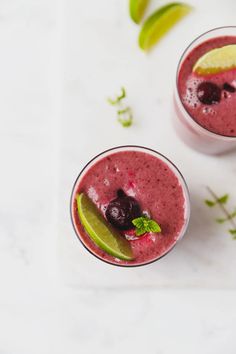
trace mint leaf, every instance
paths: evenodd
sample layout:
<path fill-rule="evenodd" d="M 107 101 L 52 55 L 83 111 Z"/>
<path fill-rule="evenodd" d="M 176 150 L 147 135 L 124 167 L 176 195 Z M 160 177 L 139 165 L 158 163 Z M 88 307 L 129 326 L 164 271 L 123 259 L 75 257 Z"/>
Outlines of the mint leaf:
<path fill-rule="evenodd" d="M 210 207 L 212 207 L 216 205 L 216 202 L 214 202 L 210 200 L 205 200 L 205 204 Z"/>
<path fill-rule="evenodd" d="M 147 232 L 154 232 L 158 233 L 161 232 L 161 229 L 159 225 L 153 220 L 152 220 L 145 216 L 137 218 L 131 221 L 136 228 L 136 235 L 138 236 L 142 235 Z"/>
<path fill-rule="evenodd" d="M 143 219 L 145 218 L 141 217 L 139 217 L 137 218 L 132 220 L 133 225 L 137 227 L 138 228 L 144 227 L 143 226 Z"/>
<path fill-rule="evenodd" d="M 150 220 L 149 223 L 149 227 L 151 232 L 157 232 L 155 233 L 161 232 L 161 228 L 160 227 L 154 220 Z"/>
<path fill-rule="evenodd" d="M 146 233 L 146 231 L 145 227 L 140 227 L 142 228 L 137 228 L 136 231 L 136 235 L 139 236 L 140 236 Z"/>

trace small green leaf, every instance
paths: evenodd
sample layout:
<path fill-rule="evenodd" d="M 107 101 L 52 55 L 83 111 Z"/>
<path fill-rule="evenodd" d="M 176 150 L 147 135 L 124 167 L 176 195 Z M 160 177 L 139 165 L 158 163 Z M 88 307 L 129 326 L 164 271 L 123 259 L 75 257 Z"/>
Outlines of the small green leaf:
<path fill-rule="evenodd" d="M 222 224 L 228 220 L 229 219 L 223 218 L 217 218 L 216 221 L 217 223 Z"/>
<path fill-rule="evenodd" d="M 236 229 L 230 229 L 229 232 L 232 236 L 233 239 L 236 240 Z"/>
<path fill-rule="evenodd" d="M 227 221 L 231 220 L 236 217 L 236 210 L 230 214 L 229 215 L 227 218 L 220 218 L 216 219 L 217 222 L 221 224 Z"/>
<path fill-rule="evenodd" d="M 229 219 L 232 219 L 236 217 L 236 209 L 235 211 L 231 213 Z"/>
<path fill-rule="evenodd" d="M 147 232 L 154 232 L 156 233 L 161 232 L 161 229 L 159 225 L 153 220 L 152 220 L 145 216 L 146 217 L 140 217 L 133 220 L 132 221 L 133 224 L 136 228 L 136 235 L 139 236 Z"/>
<path fill-rule="evenodd" d="M 137 228 L 141 228 L 143 225 L 143 217 L 139 217 L 137 218 L 132 220 L 133 225 L 137 227 Z"/>
<path fill-rule="evenodd" d="M 212 207 L 216 205 L 216 202 L 209 200 L 206 199 L 205 202 L 206 205 L 210 207 Z"/>
<path fill-rule="evenodd" d="M 149 227 L 151 232 L 157 232 L 155 233 L 161 232 L 161 228 L 154 220 L 150 220 L 149 223 Z"/>
<path fill-rule="evenodd" d="M 217 202 L 221 204 L 226 204 L 229 198 L 229 196 L 230 195 L 226 194 L 221 197 L 217 199 Z"/>
<path fill-rule="evenodd" d="M 139 236 L 140 236 L 146 233 L 146 231 L 145 227 L 141 227 L 141 228 L 136 229 L 136 235 Z"/>

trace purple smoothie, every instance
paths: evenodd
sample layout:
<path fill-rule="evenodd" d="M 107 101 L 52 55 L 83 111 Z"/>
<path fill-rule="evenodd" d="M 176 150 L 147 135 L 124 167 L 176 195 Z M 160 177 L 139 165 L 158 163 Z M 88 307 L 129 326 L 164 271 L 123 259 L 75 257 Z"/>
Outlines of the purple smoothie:
<path fill-rule="evenodd" d="M 180 237 L 187 222 L 186 211 L 186 189 L 184 190 L 179 177 L 173 171 L 164 161 L 150 153 L 140 151 L 125 151 L 113 152 L 95 162 L 78 181 L 73 194 L 72 201 L 72 217 L 76 232 L 84 245 L 94 254 L 100 258 L 110 263 L 122 265 L 138 265 L 147 263 L 160 257 L 169 251 Z M 161 227 L 162 233 L 147 233 L 140 237 L 135 237 L 135 230 L 123 231 L 119 232 L 130 241 L 134 257 L 134 261 L 126 261 L 115 258 L 106 253 L 94 244 L 84 229 L 79 219 L 75 198 L 76 194 L 85 193 L 96 205 L 105 218 L 105 212 L 110 201 L 116 198 L 116 194 L 118 189 L 122 189 L 127 195 L 135 198 L 143 211 L 147 212 Z"/>
<path fill-rule="evenodd" d="M 224 89 L 224 84 L 226 83 L 231 85 L 231 87 L 236 88 L 236 70 L 234 69 L 222 72 L 218 74 L 204 76 L 200 76 L 192 72 L 193 67 L 194 65 L 200 57 L 210 50 L 232 44 L 236 44 L 236 36 L 224 36 L 213 38 L 202 43 L 193 49 L 185 58 L 179 71 L 178 80 L 178 89 L 180 98 L 185 108 L 192 118 L 203 127 L 212 132 L 221 135 L 235 137 L 236 135 L 236 92 L 230 92 Z M 210 82 L 215 84 L 222 89 L 220 101 L 210 105 L 201 103 L 197 96 L 197 89 L 202 82 Z"/>

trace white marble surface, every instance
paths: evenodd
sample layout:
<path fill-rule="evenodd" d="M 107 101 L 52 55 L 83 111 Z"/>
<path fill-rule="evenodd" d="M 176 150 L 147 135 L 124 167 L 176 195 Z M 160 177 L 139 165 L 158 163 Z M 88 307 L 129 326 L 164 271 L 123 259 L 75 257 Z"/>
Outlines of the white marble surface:
<path fill-rule="evenodd" d="M 206 157 L 188 149 L 175 137 L 170 121 L 174 73 L 179 55 L 189 41 L 201 32 L 215 26 L 234 23 L 236 5 L 233 0 L 221 2 L 197 0 L 193 1 L 196 11 L 183 22 L 149 55 L 145 55 L 137 49 L 136 40 L 138 29 L 128 20 L 126 0 L 90 1 L 2 0 L 0 4 L 1 106 L 0 154 L 1 158 L 0 213 L 0 354 L 123 353 L 133 351 L 154 354 L 188 353 L 221 354 L 223 350 L 228 354 L 235 353 L 234 332 L 236 318 L 235 301 L 235 260 L 236 244 L 212 220 L 213 216 L 204 206 L 201 199 L 205 197 L 204 185 L 209 184 L 221 193 L 230 191 L 232 200 L 236 200 L 235 181 L 235 154 L 219 158 Z M 180 168 L 186 177 L 191 192 L 193 213 L 189 232 L 175 250 L 160 262 L 140 269 L 118 269 L 99 262 L 88 254 L 76 240 L 70 224 L 68 203 L 71 186 L 82 165 L 95 154 L 105 148 L 126 143 L 143 144 L 159 150 L 168 155 Z M 130 103 L 134 109 L 135 125 L 126 131 L 116 123 L 112 108 L 107 105 L 105 98 L 115 92 L 123 84 L 127 89 Z M 159 4 L 164 1 L 152 1 Z"/>

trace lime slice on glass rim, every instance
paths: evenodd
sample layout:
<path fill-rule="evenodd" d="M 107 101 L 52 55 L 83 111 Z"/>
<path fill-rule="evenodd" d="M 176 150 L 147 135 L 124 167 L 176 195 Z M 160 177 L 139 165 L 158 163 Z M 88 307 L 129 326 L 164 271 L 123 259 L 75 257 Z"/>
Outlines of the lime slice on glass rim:
<path fill-rule="evenodd" d="M 218 48 L 209 51 L 199 58 L 193 68 L 193 72 L 194 72 L 200 75 L 204 75 L 215 74 L 231 69 L 236 68 L 236 44 L 231 44 L 233 45 L 228 45 Z"/>
<path fill-rule="evenodd" d="M 147 19 L 142 28 L 139 37 L 139 46 L 144 50 L 148 50 L 162 38 L 175 24 L 192 10 L 192 7 L 186 4 L 182 3 L 172 3 L 159 8 L 156 12 Z"/>
<path fill-rule="evenodd" d="M 138 24 L 142 19 L 145 11 L 150 1 L 151 0 L 130 0 L 129 5 L 130 16 L 135 23 Z"/>
<path fill-rule="evenodd" d="M 83 193 L 76 196 L 78 212 L 79 217 L 86 231 L 95 244 L 107 253 L 111 255 L 120 259 L 129 261 L 134 259 L 133 256 L 131 247 L 129 242 L 125 238 L 112 228 L 101 214 L 97 208 L 91 200 Z"/>

